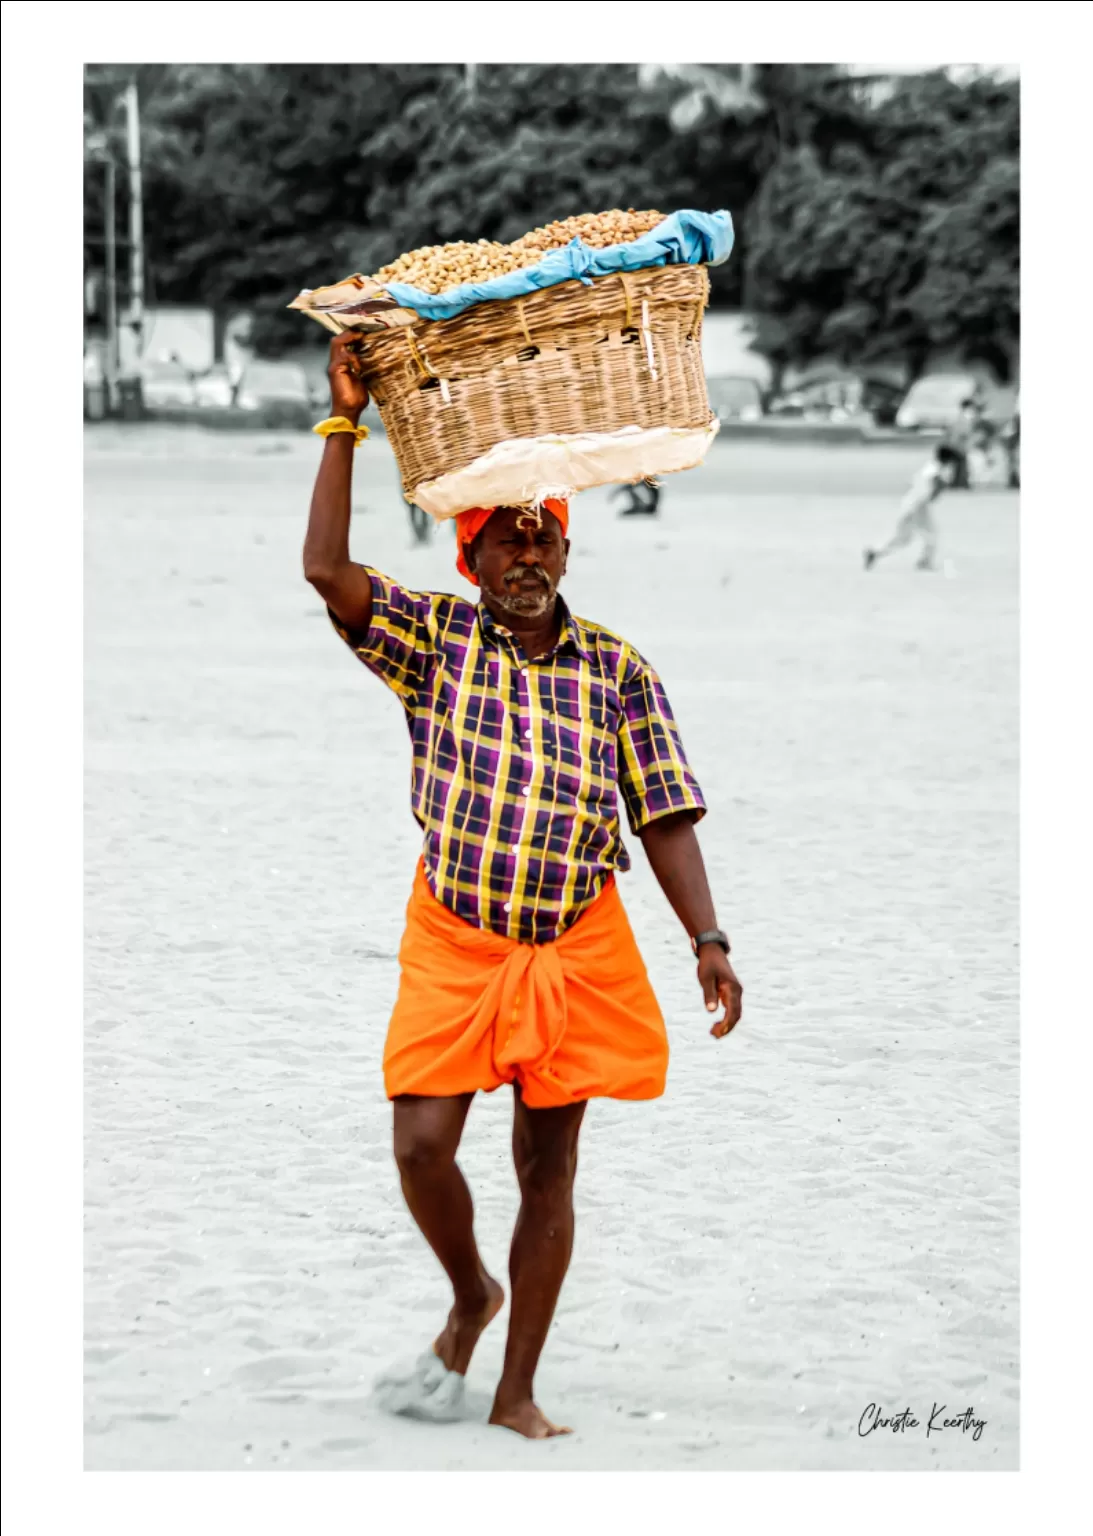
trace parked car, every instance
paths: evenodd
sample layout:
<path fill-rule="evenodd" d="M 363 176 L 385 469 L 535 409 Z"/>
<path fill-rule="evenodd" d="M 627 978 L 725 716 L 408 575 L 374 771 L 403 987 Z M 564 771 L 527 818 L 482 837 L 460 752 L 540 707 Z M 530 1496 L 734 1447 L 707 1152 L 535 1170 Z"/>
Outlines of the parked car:
<path fill-rule="evenodd" d="M 1017 386 L 1013 385 L 989 386 L 983 393 L 984 414 L 987 421 L 1000 432 L 1019 412 L 1019 395 Z"/>
<path fill-rule="evenodd" d="M 865 412 L 877 426 L 891 427 L 895 424 L 898 412 L 907 391 L 905 387 L 886 378 L 869 375 L 862 375 L 863 385 L 862 406 Z"/>
<path fill-rule="evenodd" d="M 173 359 L 153 360 L 145 359 L 140 366 L 140 391 L 144 407 L 153 410 L 169 410 L 173 408 L 189 408 L 195 404 L 194 380 L 189 370 L 179 361 Z"/>
<path fill-rule="evenodd" d="M 984 404 L 984 392 L 981 383 L 974 375 L 963 373 L 947 373 L 924 376 L 914 383 L 896 414 L 895 425 L 902 430 L 943 432 L 954 427 L 959 419 L 962 403 L 970 398 Z"/>
<path fill-rule="evenodd" d="M 845 422 L 867 417 L 879 425 L 892 425 L 904 393 L 903 387 L 884 374 L 835 365 L 820 365 L 800 376 L 771 402 L 769 410 L 772 415 L 821 422 Z"/>
<path fill-rule="evenodd" d="M 711 407 L 722 421 L 733 420 L 744 422 L 759 421 L 764 413 L 762 393 L 756 381 L 748 377 L 726 376 L 708 380 L 708 391 Z"/>
<path fill-rule="evenodd" d="M 304 369 L 297 364 L 275 361 L 255 361 L 247 364 L 240 379 L 235 401 L 238 409 L 261 414 L 266 422 L 283 426 L 310 425 L 313 412 L 312 395 Z"/>
<path fill-rule="evenodd" d="M 804 416 L 806 407 L 807 391 L 800 389 L 788 389 L 775 394 L 771 399 L 768 406 L 768 413 L 779 418 L 799 418 Z"/>
<path fill-rule="evenodd" d="M 228 369 L 221 365 L 216 365 L 194 380 L 195 403 L 198 407 L 208 409 L 229 409 L 233 406 L 235 397 L 235 386 Z"/>
<path fill-rule="evenodd" d="M 845 421 L 861 415 L 862 381 L 851 371 L 831 366 L 823 366 L 798 377 L 792 386 L 784 389 L 770 404 L 770 415 L 815 422 L 830 422 Z"/>

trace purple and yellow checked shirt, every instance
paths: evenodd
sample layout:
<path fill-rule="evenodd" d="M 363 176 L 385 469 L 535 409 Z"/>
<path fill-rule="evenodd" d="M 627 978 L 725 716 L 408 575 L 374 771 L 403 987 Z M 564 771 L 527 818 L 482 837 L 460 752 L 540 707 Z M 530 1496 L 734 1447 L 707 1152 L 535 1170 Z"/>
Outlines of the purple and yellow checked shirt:
<path fill-rule="evenodd" d="M 655 672 L 628 643 L 600 627 L 576 618 L 564 607 L 558 646 L 546 656 L 529 660 L 508 630 L 497 624 L 486 608 L 452 595 L 407 591 L 372 569 L 373 617 L 368 634 L 349 633 L 332 614 L 333 626 L 364 664 L 393 689 L 403 704 L 412 741 L 412 810 L 424 832 L 423 861 L 428 882 L 436 898 L 467 922 L 525 943 L 542 944 L 558 938 L 597 897 L 612 872 L 629 870 L 630 861 L 621 837 L 616 791 L 620 790 L 633 832 L 661 816 L 686 809 L 700 819 L 706 806 L 687 762 L 667 698 Z"/>

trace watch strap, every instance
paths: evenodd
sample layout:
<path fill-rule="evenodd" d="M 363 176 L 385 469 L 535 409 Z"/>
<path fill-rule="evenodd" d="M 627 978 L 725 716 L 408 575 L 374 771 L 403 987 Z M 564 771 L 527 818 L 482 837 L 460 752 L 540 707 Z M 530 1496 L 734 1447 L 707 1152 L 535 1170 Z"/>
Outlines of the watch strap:
<path fill-rule="evenodd" d="M 708 943 L 716 943 L 720 945 L 726 954 L 730 954 L 730 942 L 726 934 L 720 929 L 702 931 L 692 939 L 692 949 L 696 955 L 701 946 Z"/>

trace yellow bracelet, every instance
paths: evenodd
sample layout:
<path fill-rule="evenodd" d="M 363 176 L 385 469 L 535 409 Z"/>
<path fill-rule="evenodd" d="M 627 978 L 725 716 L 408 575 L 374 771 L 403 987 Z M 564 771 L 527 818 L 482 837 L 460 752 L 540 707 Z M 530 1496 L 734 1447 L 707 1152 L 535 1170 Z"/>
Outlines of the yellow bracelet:
<path fill-rule="evenodd" d="M 324 438 L 337 433 L 352 433 L 355 437 L 355 446 L 359 446 L 369 435 L 369 428 L 364 424 L 356 426 L 345 417 L 340 416 L 323 420 L 314 426 L 312 430 L 316 434 Z"/>

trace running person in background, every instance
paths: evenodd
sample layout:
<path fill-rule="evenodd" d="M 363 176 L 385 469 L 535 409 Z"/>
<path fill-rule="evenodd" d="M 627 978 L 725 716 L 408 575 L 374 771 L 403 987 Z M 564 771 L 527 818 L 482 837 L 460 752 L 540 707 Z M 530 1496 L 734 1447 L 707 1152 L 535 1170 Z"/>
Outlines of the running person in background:
<path fill-rule="evenodd" d="M 901 515 L 891 539 L 879 549 L 865 549 L 864 566 L 867 571 L 881 558 L 910 544 L 918 536 L 922 542 L 922 553 L 917 565 L 922 570 L 936 570 L 937 530 L 932 514 L 932 505 L 944 489 L 953 483 L 960 464 L 960 456 L 957 450 L 946 444 L 940 444 L 927 462 L 917 471 L 901 504 Z"/>

